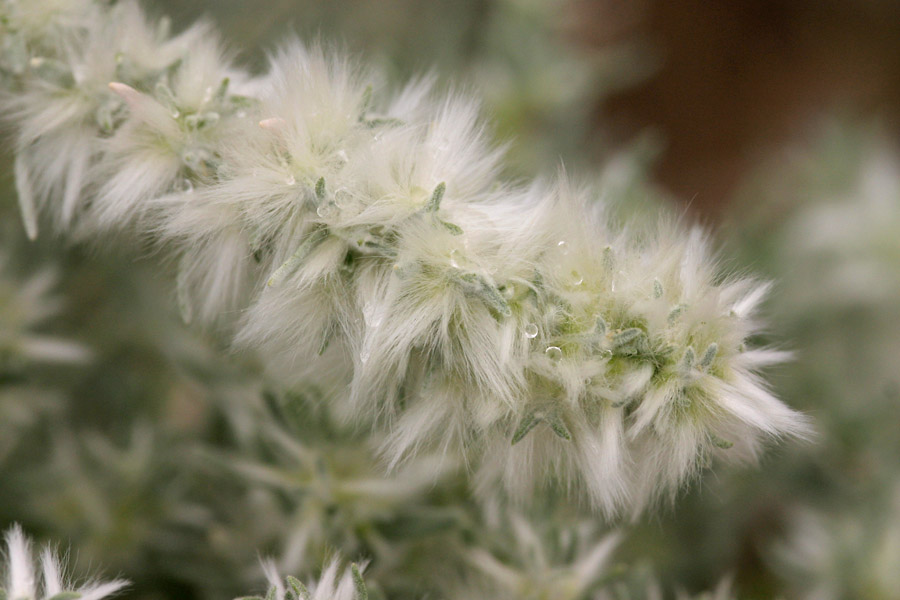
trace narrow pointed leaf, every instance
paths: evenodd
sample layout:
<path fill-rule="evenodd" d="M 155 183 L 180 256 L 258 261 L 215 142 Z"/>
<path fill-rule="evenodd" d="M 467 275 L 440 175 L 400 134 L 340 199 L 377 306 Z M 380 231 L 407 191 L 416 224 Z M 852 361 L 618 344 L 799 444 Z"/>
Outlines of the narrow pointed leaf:
<path fill-rule="evenodd" d="M 334 336 L 335 332 L 335 326 L 333 322 L 326 327 L 317 353 L 319 356 L 323 355 L 329 346 Z"/>
<path fill-rule="evenodd" d="M 536 413 L 532 411 L 522 418 L 518 426 L 511 439 L 511 445 L 514 445 L 523 439 L 538 423 L 539 419 Z"/>
<path fill-rule="evenodd" d="M 613 348 L 621 348 L 637 341 L 639 337 L 643 335 L 643 331 L 638 328 L 629 328 L 618 333 L 613 339 Z"/>
<path fill-rule="evenodd" d="M 485 277 L 474 273 L 467 273 L 460 276 L 460 279 L 466 283 L 472 291 L 480 296 L 488 306 L 498 313 L 504 316 L 511 316 L 512 312 L 510 307 L 497 287 Z"/>
<path fill-rule="evenodd" d="M 704 370 L 710 367 L 716 356 L 718 351 L 718 345 L 715 343 L 711 343 L 707 348 L 704 353 L 703 357 L 701 358 L 700 365 Z"/>
<path fill-rule="evenodd" d="M 364 580 L 357 564 L 353 563 L 351 566 L 351 571 L 355 589 L 355 600 L 368 600 L 369 594 Z"/>
<path fill-rule="evenodd" d="M 667 318 L 668 323 L 671 325 L 675 323 L 675 322 L 687 308 L 685 304 L 679 304 L 671 310 Z"/>
<path fill-rule="evenodd" d="M 324 177 L 320 177 L 317 181 L 315 187 L 315 194 L 317 199 L 321 202 L 325 197 L 326 192 L 325 181 Z"/>
<path fill-rule="evenodd" d="M 327 229 L 317 229 L 309 234 L 297 249 L 270 277 L 267 284 L 270 288 L 280 283 L 294 272 L 317 246 L 328 237 Z"/>
<path fill-rule="evenodd" d="M 559 437 L 567 441 L 572 441 L 572 436 L 561 417 L 557 414 L 552 414 L 545 418 L 553 432 Z"/>
<path fill-rule="evenodd" d="M 455 224 L 445 221 L 439 219 L 438 221 L 453 235 L 462 235 L 464 232 L 461 227 Z"/>
<path fill-rule="evenodd" d="M 294 591 L 297 596 L 300 600 L 311 600 L 311 595 L 309 591 L 305 585 L 300 581 L 292 576 L 288 576 L 287 581 L 290 586 Z"/>
<path fill-rule="evenodd" d="M 427 212 L 437 212 L 439 208 L 446 189 L 446 184 L 442 181 L 435 188 L 426 208 Z"/>
<path fill-rule="evenodd" d="M 692 370 L 695 362 L 695 352 L 693 348 L 689 346 L 685 351 L 681 363 L 681 367 L 683 371 L 688 372 Z"/>

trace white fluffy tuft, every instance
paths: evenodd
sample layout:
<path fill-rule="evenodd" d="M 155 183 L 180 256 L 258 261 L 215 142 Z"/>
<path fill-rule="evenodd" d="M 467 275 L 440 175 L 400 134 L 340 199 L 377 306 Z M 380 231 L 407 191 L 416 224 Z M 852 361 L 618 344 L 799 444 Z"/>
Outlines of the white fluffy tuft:
<path fill-rule="evenodd" d="M 775 350 L 745 347 L 760 326 L 754 314 L 768 287 L 747 279 L 721 279 L 703 232 L 665 221 L 653 227 L 611 229 L 593 190 L 574 188 L 562 174 L 557 182 L 515 186 L 498 179 L 502 152 L 488 144 L 476 103 L 456 94 L 439 97 L 427 77 L 394 94 L 379 89 L 380 77 L 331 50 L 292 42 L 273 55 L 268 75 L 255 80 L 237 71 L 205 24 L 170 38 L 128 1 L 106 9 L 83 7 L 84 20 L 48 0 L 34 1 L 47 9 L 44 25 L 20 29 L 38 44 L 19 77 L 21 92 L 5 95 L 1 105 L 18 132 L 17 178 L 25 223 L 34 236 L 41 211 L 85 235 L 108 229 L 134 231 L 177 257 L 177 297 L 185 319 L 232 326 L 237 345 L 258 351 L 274 375 L 288 383 L 310 376 L 328 380 L 340 413 L 387 429 L 382 456 L 393 467 L 426 450 L 464 458 L 486 496 L 501 486 L 520 500 L 550 481 L 580 491 L 606 516 L 638 511 L 654 498 L 675 492 L 715 455 L 752 461 L 766 439 L 805 433 L 806 421 L 772 396 L 758 370 L 785 357 Z M 57 17 L 71 29 L 56 41 L 42 33 Z"/>
<path fill-rule="evenodd" d="M 5 560 L 0 566 L 2 588 L 5 593 L 4 597 L 20 600 L 48 600 L 62 593 L 70 593 L 83 600 L 102 600 L 116 593 L 127 585 L 126 581 L 118 580 L 104 583 L 92 582 L 79 586 L 72 586 L 64 579 L 58 558 L 49 548 L 43 550 L 38 565 L 35 561 L 30 542 L 18 525 L 14 525 L 5 534 L 6 550 Z"/>

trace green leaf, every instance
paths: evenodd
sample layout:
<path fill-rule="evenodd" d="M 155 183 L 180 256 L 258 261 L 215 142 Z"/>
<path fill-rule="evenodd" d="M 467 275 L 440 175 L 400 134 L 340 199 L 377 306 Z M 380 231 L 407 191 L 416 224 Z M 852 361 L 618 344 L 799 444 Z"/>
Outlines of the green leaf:
<path fill-rule="evenodd" d="M 693 347 L 688 347 L 685 351 L 681 363 L 681 367 L 683 371 L 687 373 L 691 371 L 693 368 L 695 360 L 695 353 Z"/>
<path fill-rule="evenodd" d="M 705 351 L 700 363 L 701 368 L 706 369 L 710 367 L 716 356 L 718 351 L 718 347 L 717 343 L 711 343 Z"/>
<path fill-rule="evenodd" d="M 667 320 L 670 325 L 673 325 L 675 322 L 688 307 L 684 304 L 679 304 L 672 309 L 669 314 Z"/>
<path fill-rule="evenodd" d="M 293 590 L 297 597 L 301 600 L 311 600 L 311 595 L 309 591 L 305 585 L 301 581 L 291 576 L 287 576 L 286 580 L 289 585 Z"/>
<path fill-rule="evenodd" d="M 320 202 L 324 200 L 326 192 L 325 181 L 324 177 L 320 177 L 317 181 L 315 187 L 315 194 L 318 201 Z"/>
<path fill-rule="evenodd" d="M 399 126 L 405 124 L 401 119 L 390 117 L 377 117 L 373 118 L 365 119 L 365 123 L 369 128 L 373 128 L 381 126 Z"/>
<path fill-rule="evenodd" d="M 435 189 L 425 209 L 429 212 L 437 212 L 439 208 L 446 189 L 446 183 L 440 182 Z"/>
<path fill-rule="evenodd" d="M 351 566 L 351 571 L 355 589 L 355 600 L 368 600 L 369 594 L 364 580 L 363 579 L 357 564 L 353 563 Z"/>
<path fill-rule="evenodd" d="M 485 277 L 481 275 L 473 273 L 466 273 L 459 276 L 461 280 L 467 284 L 471 292 L 480 295 L 486 304 L 496 312 L 506 317 L 511 316 L 512 311 L 508 304 L 497 287 Z"/>
<path fill-rule="evenodd" d="M 464 232 L 461 227 L 455 224 L 445 221 L 438 219 L 439 222 L 448 230 L 449 230 L 452 235 L 462 235 Z"/>
<path fill-rule="evenodd" d="M 317 246 L 323 242 L 328 236 L 328 231 L 324 228 L 319 228 L 310 233 L 297 249 L 270 277 L 267 284 L 270 287 L 277 285 L 294 272 Z"/>
<path fill-rule="evenodd" d="M 82 594 L 72 591 L 63 591 L 56 594 L 48 600 L 75 600 L 81 598 Z"/>
<path fill-rule="evenodd" d="M 113 132 L 115 128 L 115 105 L 110 102 L 103 102 L 97 109 L 95 113 L 95 119 L 103 134 L 109 134 Z"/>
<path fill-rule="evenodd" d="M 335 330 L 335 326 L 332 321 L 325 329 L 320 346 L 316 354 L 320 356 L 326 351 L 332 340 L 334 336 Z"/>
<path fill-rule="evenodd" d="M 554 433 L 559 437 L 567 441 L 572 441 L 572 436 L 561 417 L 556 412 L 544 418 Z"/>
<path fill-rule="evenodd" d="M 228 99 L 231 104 L 234 108 L 249 108 L 255 106 L 259 101 L 255 98 L 249 96 L 237 95 L 231 95 Z"/>
<path fill-rule="evenodd" d="M 227 96 L 227 92 L 230 82 L 230 78 L 224 77 L 213 96 L 213 100 L 218 104 L 222 104 Z"/>
<path fill-rule="evenodd" d="M 532 411 L 522 418 L 518 426 L 511 439 L 511 445 L 514 445 L 520 441 L 537 425 L 540 420 L 536 412 Z"/>
<path fill-rule="evenodd" d="M 638 328 L 630 328 L 622 331 L 614 336 L 612 341 L 614 349 L 622 348 L 637 341 L 643 334 L 642 330 Z"/>
<path fill-rule="evenodd" d="M 215 125 L 220 119 L 219 113 L 212 111 L 194 114 L 190 115 L 185 118 L 185 125 L 190 129 L 199 131 Z"/>
<path fill-rule="evenodd" d="M 722 449 L 729 449 L 733 447 L 733 442 L 724 439 L 714 434 L 710 433 L 710 439 L 715 446 Z"/>
<path fill-rule="evenodd" d="M 664 293 L 663 287 L 661 283 L 658 279 L 654 279 L 653 286 L 653 297 L 657 299 L 661 298 Z"/>

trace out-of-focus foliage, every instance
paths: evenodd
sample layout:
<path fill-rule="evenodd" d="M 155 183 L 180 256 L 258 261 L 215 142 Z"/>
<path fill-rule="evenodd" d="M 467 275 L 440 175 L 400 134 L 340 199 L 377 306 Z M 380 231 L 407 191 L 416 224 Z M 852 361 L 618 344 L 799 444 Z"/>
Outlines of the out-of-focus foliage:
<path fill-rule="evenodd" d="M 759 472 L 720 472 L 689 493 L 660 521 L 641 526 L 630 539 L 625 551 L 639 556 L 646 548 L 666 581 L 679 581 L 696 586 L 712 585 L 717 573 L 734 572 L 736 589 L 748 597 L 768 598 L 780 593 L 790 598 L 896 598 L 896 491 L 900 476 L 900 443 L 895 426 L 900 420 L 898 369 L 900 365 L 900 306 L 897 293 L 900 270 L 900 153 L 876 126 L 861 126 L 834 119 L 813 140 L 773 158 L 744 188 L 742 203 L 724 232 L 730 249 L 740 251 L 740 261 L 777 282 L 766 310 L 774 321 L 766 340 L 791 350 L 795 359 L 771 373 L 777 391 L 812 418 L 818 433 L 810 444 L 790 444 L 778 450 Z M 679 552 L 685 545 L 695 549 L 689 553 Z"/>
<path fill-rule="evenodd" d="M 745 264 L 778 280 L 768 312 L 777 319 L 769 341 L 795 350 L 796 361 L 775 373 L 782 396 L 814 417 L 819 434 L 813 444 L 786 447 L 759 472 L 719 472 L 664 516 L 627 528 L 615 561 L 609 555 L 618 538 L 562 502 L 519 516 L 471 503 L 462 466 L 435 472 L 429 457 L 385 477 L 363 438 L 326 411 L 273 388 L 251 366 L 235 366 L 213 331 L 188 331 L 171 309 L 171 294 L 140 255 L 121 256 L 82 247 L 64 249 L 51 239 L 26 246 L 8 188 L 1 209 L 6 260 L 0 283 L 0 524 L 16 520 L 43 537 L 64 539 L 80 551 L 73 560 L 133 579 L 129 598 L 228 598 L 260 585 L 259 554 L 274 556 L 280 572 L 314 576 L 335 550 L 351 560 L 373 559 L 364 572 L 371 597 L 657 598 L 663 589 L 717 590 L 704 598 L 730 599 L 732 588 L 749 598 L 897 598 L 899 437 L 900 368 L 900 169 L 896 153 L 868 131 L 839 125 L 800 160 L 767 168 L 747 193 L 749 205 L 735 234 Z M 561 153 L 575 168 L 585 155 L 588 97 L 615 85 L 621 54 L 591 60 L 566 47 L 557 34 L 565 2 L 515 1 L 302 3 L 273 0 L 264 4 L 237 2 L 161 2 L 153 7 L 180 22 L 207 11 L 254 63 L 292 24 L 307 38 L 318 31 L 390 66 L 398 79 L 434 64 L 442 75 L 462 72 L 484 97 L 500 138 L 512 137 L 512 173 L 550 172 Z M 642 160 L 621 157 L 607 167 L 622 185 L 609 193 L 654 207 Z M 92 356 L 91 362 L 54 361 L 64 347 L 68 358 Z M 633 568 L 640 558 L 662 575 L 656 586 L 650 569 Z M 735 573 L 734 587 L 715 587 L 727 573 Z M 634 155 L 652 156 L 652 137 Z"/>

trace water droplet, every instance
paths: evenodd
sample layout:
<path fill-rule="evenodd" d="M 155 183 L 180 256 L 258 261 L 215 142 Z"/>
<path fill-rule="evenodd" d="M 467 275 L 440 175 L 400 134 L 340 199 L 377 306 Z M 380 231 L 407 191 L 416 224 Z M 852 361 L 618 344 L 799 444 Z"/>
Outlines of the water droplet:
<path fill-rule="evenodd" d="M 370 353 L 367 349 L 363 349 L 360 353 L 359 358 L 361 363 L 364 364 L 368 361 L 370 357 Z"/>
<path fill-rule="evenodd" d="M 339 208 L 349 208 L 351 201 L 351 196 L 349 191 L 346 187 L 342 186 L 335 190 L 334 195 L 334 201 L 335 205 Z"/>
<path fill-rule="evenodd" d="M 451 266 L 456 269 L 460 268 L 459 261 L 459 254 L 457 249 L 452 249 L 449 255 L 449 261 Z"/>
<path fill-rule="evenodd" d="M 562 357 L 562 350 L 557 346 L 548 346 L 545 351 L 545 355 L 551 360 L 555 362 L 559 361 Z"/>
<path fill-rule="evenodd" d="M 193 184 L 190 179 L 185 178 L 176 184 L 176 190 L 185 193 L 189 193 L 193 192 L 194 188 Z"/>
<path fill-rule="evenodd" d="M 170 110 L 170 114 L 173 119 L 178 119 L 181 115 L 180 111 L 176 108 L 173 108 Z"/>
<path fill-rule="evenodd" d="M 583 276 L 576 270 L 571 270 L 571 281 L 572 285 L 577 286 L 581 285 L 584 280 Z"/>
<path fill-rule="evenodd" d="M 569 252 L 569 250 L 567 242 L 563 240 L 562 240 L 557 243 L 558 250 L 559 249 L 560 254 L 567 255 Z"/>
<path fill-rule="evenodd" d="M 505 299 L 510 300 L 514 297 L 516 293 L 515 284 L 510 283 L 502 288 L 502 293 Z"/>
<path fill-rule="evenodd" d="M 538 334 L 538 326 L 533 323 L 529 323 L 524 326 L 523 330 L 525 337 L 530 338 L 535 338 Z"/>
<path fill-rule="evenodd" d="M 285 180 L 286 185 L 293 186 L 296 184 L 296 179 L 294 175 L 290 174 Z"/>
<path fill-rule="evenodd" d="M 343 163 L 347 163 L 349 160 L 347 153 L 342 149 L 337 152 L 338 159 L 339 158 Z"/>
<path fill-rule="evenodd" d="M 607 349 L 601 349 L 599 352 L 600 357 L 603 359 L 607 360 L 611 358 L 612 354 L 611 350 Z"/>
<path fill-rule="evenodd" d="M 316 212 L 319 217 L 325 219 L 333 218 L 337 213 L 337 209 L 335 205 L 331 203 L 324 203 L 317 207 Z"/>
<path fill-rule="evenodd" d="M 589 386 L 593 384 L 593 379 L 590 377 L 586 377 L 585 379 L 584 377 L 583 383 L 585 386 Z"/>

